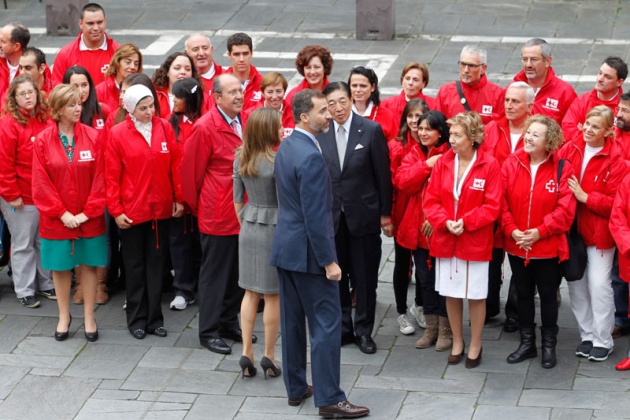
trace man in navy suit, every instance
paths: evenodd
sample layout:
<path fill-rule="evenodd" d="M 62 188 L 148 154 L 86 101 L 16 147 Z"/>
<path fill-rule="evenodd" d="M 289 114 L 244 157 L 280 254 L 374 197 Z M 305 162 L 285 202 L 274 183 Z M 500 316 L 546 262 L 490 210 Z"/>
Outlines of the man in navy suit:
<path fill-rule="evenodd" d="M 315 406 L 319 407 L 319 414 L 326 417 L 349 418 L 361 417 L 369 413 L 369 409 L 349 403 L 340 385 L 341 314 L 338 282 L 341 278 L 341 271 L 336 261 L 332 214 L 332 188 L 320 147 L 315 137 L 319 133 L 328 130 L 330 115 L 327 109 L 325 97 L 317 91 L 306 89 L 296 94 L 293 100 L 293 113 L 296 127 L 292 134 L 282 142 L 275 159 L 274 171 L 278 195 L 279 213 L 273 241 L 270 263 L 278 269 L 280 289 L 283 367 L 289 405 L 297 406 L 314 393 Z M 306 332 L 305 317 L 308 322 L 310 338 L 313 387 L 306 382 Z"/>
<path fill-rule="evenodd" d="M 376 345 L 371 336 L 375 321 L 376 293 L 381 252 L 381 228 L 386 235 L 391 236 L 392 183 L 389 162 L 389 150 L 380 125 L 352 112 L 352 101 L 348 85 L 343 82 L 332 82 L 322 91 L 326 97 L 328 108 L 333 120 L 333 129 L 318 135 L 331 179 L 333 188 L 333 212 L 336 250 L 342 273 L 340 292 L 342 311 L 342 345 L 355 342 L 361 351 L 368 354 L 376 353 Z M 350 279 L 356 292 L 356 310 L 353 324 L 350 288 Z"/>

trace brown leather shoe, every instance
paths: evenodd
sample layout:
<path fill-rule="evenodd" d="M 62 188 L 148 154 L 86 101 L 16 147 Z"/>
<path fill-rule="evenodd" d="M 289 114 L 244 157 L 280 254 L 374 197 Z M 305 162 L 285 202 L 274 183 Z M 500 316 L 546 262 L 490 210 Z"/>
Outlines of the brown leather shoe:
<path fill-rule="evenodd" d="M 319 415 L 325 418 L 357 418 L 365 416 L 369 414 L 370 410 L 366 407 L 353 405 L 347 400 L 345 400 L 333 405 L 321 407 L 319 409 Z"/>
<path fill-rule="evenodd" d="M 483 351 L 482 347 L 479 352 L 478 357 L 474 359 L 467 357 L 465 363 L 465 367 L 466 369 L 470 369 L 475 368 L 480 365 L 482 358 L 482 349 Z"/>
<path fill-rule="evenodd" d="M 100 267 L 96 267 L 97 285 L 97 291 L 95 303 L 99 305 L 108 303 L 109 298 L 107 287 L 107 281 L 109 270 L 106 268 Z"/>
<path fill-rule="evenodd" d="M 620 325 L 615 325 L 613 330 L 612 333 L 612 337 L 613 339 L 617 339 L 621 337 L 630 333 L 630 331 L 629 329 L 625 329 L 619 326 Z"/>
<path fill-rule="evenodd" d="M 300 396 L 296 398 L 289 398 L 288 401 L 288 405 L 293 406 L 297 406 L 301 405 L 304 400 L 312 396 L 313 394 L 313 389 L 311 385 L 308 385 L 307 390 Z"/>

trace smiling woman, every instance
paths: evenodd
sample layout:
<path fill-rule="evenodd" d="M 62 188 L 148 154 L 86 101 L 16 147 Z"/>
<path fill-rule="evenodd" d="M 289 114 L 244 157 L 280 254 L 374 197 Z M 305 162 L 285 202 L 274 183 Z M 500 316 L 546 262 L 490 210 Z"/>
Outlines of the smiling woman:
<path fill-rule="evenodd" d="M 116 109 L 119 103 L 120 87 L 123 80 L 129 75 L 143 72 L 142 55 L 138 47 L 132 44 L 128 43 L 119 47 L 112 58 L 105 74 L 105 81 L 96 86 L 96 90 L 99 102 L 107 104 L 112 109 Z"/>
<path fill-rule="evenodd" d="M 160 118 L 167 118 L 173 110 L 174 103 L 173 100 L 172 87 L 175 81 L 193 77 L 203 87 L 203 83 L 191 57 L 185 53 L 181 52 L 175 52 L 166 58 L 166 59 L 153 75 L 152 80 L 157 94 L 161 112 Z"/>
<path fill-rule="evenodd" d="M 332 71 L 334 61 L 329 50 L 321 45 L 306 45 L 298 54 L 295 62 L 297 71 L 304 77 L 302 82 L 288 93 L 286 99 L 288 103 L 291 103 L 293 96 L 298 92 L 304 89 L 313 89 L 321 92 L 329 84 L 328 77 Z"/>

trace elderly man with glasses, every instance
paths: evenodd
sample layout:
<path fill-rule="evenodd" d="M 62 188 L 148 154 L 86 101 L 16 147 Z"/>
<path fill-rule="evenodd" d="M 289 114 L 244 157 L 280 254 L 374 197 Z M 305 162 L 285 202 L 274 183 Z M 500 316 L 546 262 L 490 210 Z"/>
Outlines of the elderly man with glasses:
<path fill-rule="evenodd" d="M 484 125 L 502 115 L 504 111 L 504 92 L 502 88 L 488 81 L 486 76 L 487 64 L 487 52 L 479 47 L 468 45 L 463 48 L 458 63 L 460 80 L 443 85 L 440 89 L 436 98 L 436 109 L 442 112 L 448 119 L 459 113 L 467 111 L 474 111 L 480 114 Z"/>

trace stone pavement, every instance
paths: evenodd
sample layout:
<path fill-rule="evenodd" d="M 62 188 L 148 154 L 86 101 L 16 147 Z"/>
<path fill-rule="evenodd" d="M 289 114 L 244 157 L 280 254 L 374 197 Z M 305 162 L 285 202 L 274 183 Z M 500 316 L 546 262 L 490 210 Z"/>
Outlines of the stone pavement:
<path fill-rule="evenodd" d="M 489 77 L 503 87 L 519 69 L 520 43 L 537 35 L 552 42 L 555 72 L 574 84 L 579 93 L 590 90 L 599 65 L 607 55 L 619 55 L 628 61 L 630 7 L 622 1 L 532 0 L 526 2 L 511 0 L 396 0 L 397 38 L 391 42 L 354 41 L 355 2 L 351 0 L 291 1 L 150 0 L 144 1 L 105 0 L 109 32 L 118 42 L 133 42 L 142 48 L 149 73 L 171 52 L 182 49 L 186 34 L 200 30 L 212 36 L 217 62 L 227 67 L 225 40 L 235 30 L 252 33 L 255 43 L 254 64 L 263 70 L 281 69 L 295 85 L 299 80 L 293 61 L 301 46 L 317 42 L 327 46 L 336 54 L 332 80 L 345 79 L 352 65 L 370 65 L 380 73 L 382 90 L 387 94 L 398 93 L 400 72 L 406 63 L 415 59 L 429 64 L 432 79 L 426 92 L 435 92 L 442 83 L 456 79 L 458 53 L 466 43 L 481 44 L 489 50 Z M 57 310 L 55 302 L 43 300 L 40 309 L 25 309 L 17 302 L 5 269 L 0 274 L 0 419 L 60 419 L 163 418 L 269 419 L 318 418 L 310 399 L 302 407 L 288 407 L 282 380 L 257 377 L 242 381 L 238 368 L 241 346 L 234 343 L 232 356 L 213 355 L 197 343 L 197 305 L 178 313 L 167 308 L 172 296 L 165 294 L 163 302 L 168 338 L 133 339 L 126 329 L 122 293 L 114 294 L 110 303 L 96 309 L 101 338 L 94 344 L 83 339 L 82 307 L 73 305 L 72 336 L 60 344 L 53 339 Z M 375 338 L 380 350 L 374 355 L 365 355 L 352 345 L 342 348 L 342 385 L 353 402 L 371 407 L 373 419 L 414 419 L 426 416 L 439 419 L 551 419 L 630 418 L 629 374 L 614 371 L 614 365 L 628 352 L 629 337 L 617 340 L 614 354 L 604 363 L 590 363 L 572 355 L 580 337 L 569 307 L 566 283 L 561 288 L 564 298 L 559 321 L 558 366 L 551 371 L 540 368 L 540 357 L 517 365 L 506 364 L 505 357 L 517 347 L 518 335 L 501 332 L 502 315 L 484 328 L 484 359 L 476 370 L 447 365 L 445 353 L 413 348 L 420 331 L 412 336 L 402 336 L 398 331 L 392 286 L 393 243 L 387 238 L 383 245 Z M 19 20 L 34 30 L 31 44 L 45 49 L 51 64 L 57 50 L 70 39 L 46 37 L 43 5 L 36 1 L 8 0 L 9 10 L 0 9 L 0 25 Z M 254 348 L 258 360 L 263 347 L 260 341 Z M 262 342 L 262 324 L 259 318 L 256 330 Z M 409 298 L 415 293 L 410 285 Z"/>

